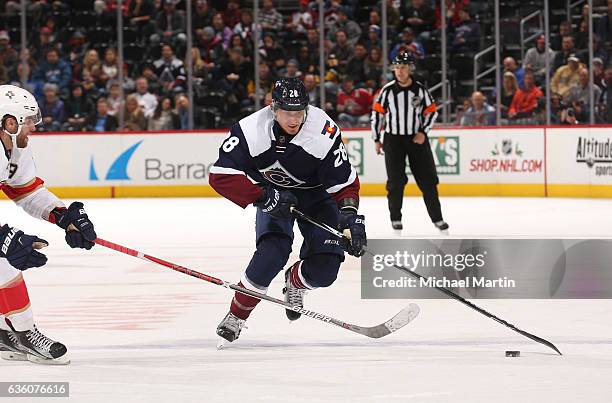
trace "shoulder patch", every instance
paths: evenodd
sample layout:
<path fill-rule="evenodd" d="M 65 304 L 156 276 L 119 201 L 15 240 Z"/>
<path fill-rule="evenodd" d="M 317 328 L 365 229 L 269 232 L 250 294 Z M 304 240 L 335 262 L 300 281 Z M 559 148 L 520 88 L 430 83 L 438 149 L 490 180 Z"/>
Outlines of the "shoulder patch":
<path fill-rule="evenodd" d="M 292 144 L 299 146 L 307 153 L 319 159 L 323 160 L 329 152 L 333 145 L 336 138 L 341 132 L 340 127 L 322 110 L 314 106 L 309 106 L 307 119 L 299 133 L 291 141 Z"/>
<path fill-rule="evenodd" d="M 274 120 L 273 114 L 270 107 L 266 107 L 242 119 L 238 123 L 244 135 L 250 155 L 255 157 L 267 151 L 271 146 L 273 135 L 272 128 Z"/>
<path fill-rule="evenodd" d="M 331 120 L 326 120 L 325 125 L 320 133 L 325 136 L 329 136 L 330 140 L 334 138 L 339 128 L 332 122 L 329 121 Z"/>

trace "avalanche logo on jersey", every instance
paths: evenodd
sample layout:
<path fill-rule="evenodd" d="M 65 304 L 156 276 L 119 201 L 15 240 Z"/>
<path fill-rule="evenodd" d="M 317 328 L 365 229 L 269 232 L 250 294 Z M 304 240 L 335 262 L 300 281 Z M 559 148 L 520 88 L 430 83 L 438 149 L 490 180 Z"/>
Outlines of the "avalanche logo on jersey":
<path fill-rule="evenodd" d="M 298 179 L 289 173 L 280 163 L 281 162 L 276 161 L 275 163 L 264 169 L 260 170 L 261 174 L 270 182 L 279 186 L 286 187 L 297 187 L 305 183 L 305 182 Z"/>

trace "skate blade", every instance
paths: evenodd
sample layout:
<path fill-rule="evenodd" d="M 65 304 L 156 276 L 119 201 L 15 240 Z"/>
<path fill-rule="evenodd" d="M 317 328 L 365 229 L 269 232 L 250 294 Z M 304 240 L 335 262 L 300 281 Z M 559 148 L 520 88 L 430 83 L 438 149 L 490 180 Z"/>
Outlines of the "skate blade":
<path fill-rule="evenodd" d="M 9 351 L 2 351 L 4 352 L 0 353 L 0 358 L 1 358 L 8 361 L 28 361 L 26 353 L 17 352 Z"/>
<path fill-rule="evenodd" d="M 440 235 L 449 236 L 450 236 L 449 230 L 439 230 Z"/>
<path fill-rule="evenodd" d="M 43 365 L 67 365 L 71 362 L 69 358 L 65 355 L 61 357 L 54 359 L 47 359 L 36 356 L 31 354 L 27 354 L 27 360 L 33 363 Z"/>
<path fill-rule="evenodd" d="M 228 348 L 231 343 L 227 340 L 222 338 L 220 338 L 217 342 L 216 346 L 217 350 L 223 350 Z"/>

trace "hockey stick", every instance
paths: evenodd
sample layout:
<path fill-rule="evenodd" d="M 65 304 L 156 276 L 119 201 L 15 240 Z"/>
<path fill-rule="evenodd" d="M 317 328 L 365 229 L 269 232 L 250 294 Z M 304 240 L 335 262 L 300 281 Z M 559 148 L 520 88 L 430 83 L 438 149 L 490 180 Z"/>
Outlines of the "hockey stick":
<path fill-rule="evenodd" d="M 532 340 L 542 344 L 554 350 L 560 355 L 562 355 L 559 349 L 552 343 L 542 338 L 528 332 L 520 329 L 506 321 L 492 314 L 450 290 L 446 288 L 434 286 L 434 288 L 480 313 L 492 319 L 518 333 Z M 291 209 L 294 214 L 300 218 L 334 235 L 339 238 L 349 239 L 351 238 L 332 227 L 324 223 L 319 222 L 298 210 L 298 209 L 292 207 Z M 415 272 L 403 267 L 393 264 L 393 267 L 419 279 L 425 279 L 427 278 Z M 372 256 L 376 255 L 366 248 L 366 253 Z"/>
<path fill-rule="evenodd" d="M 371 338 L 380 338 L 398 330 L 410 322 L 417 317 L 420 311 L 418 305 L 411 303 L 397 314 L 387 321 L 381 324 L 370 327 L 364 327 L 348 323 L 314 311 L 297 306 L 293 306 L 286 302 L 239 286 L 200 272 L 181 266 L 99 238 L 97 238 L 95 243 L 113 250 L 174 270 L 219 286 L 221 286 L 258 299 L 264 300 L 314 319 L 340 327 Z"/>

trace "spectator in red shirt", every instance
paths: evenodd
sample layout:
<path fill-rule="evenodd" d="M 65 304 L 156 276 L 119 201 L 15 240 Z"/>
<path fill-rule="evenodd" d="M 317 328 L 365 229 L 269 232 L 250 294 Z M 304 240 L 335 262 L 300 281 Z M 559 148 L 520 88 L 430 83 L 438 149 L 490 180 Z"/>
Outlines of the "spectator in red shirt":
<path fill-rule="evenodd" d="M 337 102 L 338 122 L 342 127 L 369 126 L 371 109 L 373 101 L 372 93 L 363 88 L 354 89 L 354 79 L 348 75 L 343 81 L 341 90 L 337 96 Z"/>
<path fill-rule="evenodd" d="M 469 0 L 444 0 L 446 5 L 446 17 L 450 24 L 451 27 L 455 26 L 461 23 L 461 19 L 459 15 L 459 11 L 465 9 L 467 10 L 469 5 Z M 435 18 L 435 25 L 436 29 L 441 29 L 441 10 L 440 5 L 436 1 Z"/>
<path fill-rule="evenodd" d="M 515 94 L 507 116 L 512 120 L 532 117 L 537 106 L 539 98 L 543 97 L 543 94 L 539 87 L 535 85 L 534 73 L 530 69 L 525 73 L 524 80 L 524 89 L 519 88 Z"/>

